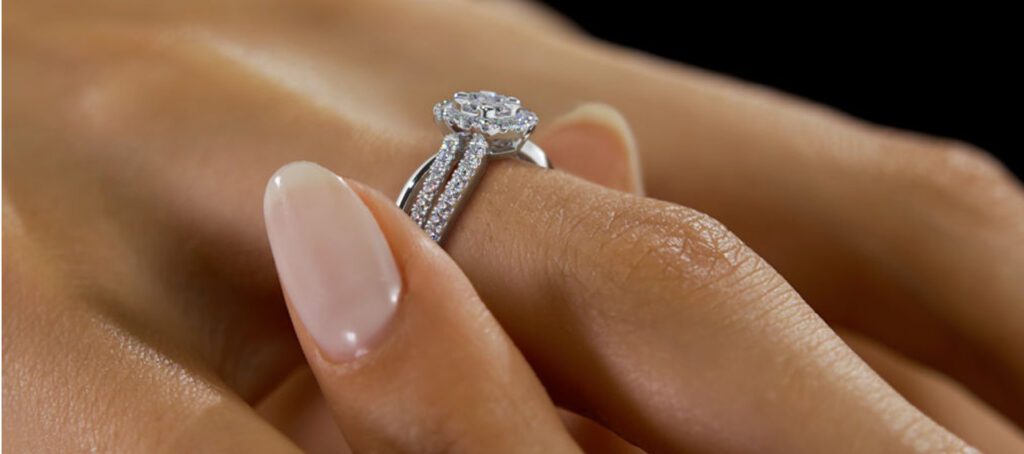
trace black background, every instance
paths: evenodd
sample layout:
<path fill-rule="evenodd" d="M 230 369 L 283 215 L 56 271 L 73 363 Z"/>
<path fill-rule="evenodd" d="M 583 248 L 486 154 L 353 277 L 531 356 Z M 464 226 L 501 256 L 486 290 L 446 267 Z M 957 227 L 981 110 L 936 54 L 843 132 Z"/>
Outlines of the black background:
<path fill-rule="evenodd" d="M 746 5 L 731 5 L 716 11 L 698 10 L 682 2 L 571 2 L 547 1 L 550 6 L 566 15 L 588 32 L 601 39 L 779 89 L 829 105 L 873 122 L 963 140 L 983 148 L 999 157 L 1019 177 L 1024 176 L 1024 164 L 1019 133 L 1024 116 L 1021 112 L 1024 54 L 1019 23 L 1011 12 L 959 7 L 949 11 L 899 11 L 860 5 L 859 9 L 834 5 L 826 12 L 808 9 L 753 11 Z"/>

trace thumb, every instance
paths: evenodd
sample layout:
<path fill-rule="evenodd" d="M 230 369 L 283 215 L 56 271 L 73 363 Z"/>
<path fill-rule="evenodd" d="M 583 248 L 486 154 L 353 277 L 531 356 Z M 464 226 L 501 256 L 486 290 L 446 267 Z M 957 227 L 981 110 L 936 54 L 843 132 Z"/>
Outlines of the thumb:
<path fill-rule="evenodd" d="M 270 180 L 264 202 L 267 231 L 293 323 L 304 352 L 344 437 L 356 452 L 403 451 L 578 451 L 560 422 L 553 405 L 530 368 L 480 300 L 470 283 L 448 256 L 389 201 L 367 189 L 348 183 L 324 168 L 310 163 L 293 163 L 282 168 Z"/>

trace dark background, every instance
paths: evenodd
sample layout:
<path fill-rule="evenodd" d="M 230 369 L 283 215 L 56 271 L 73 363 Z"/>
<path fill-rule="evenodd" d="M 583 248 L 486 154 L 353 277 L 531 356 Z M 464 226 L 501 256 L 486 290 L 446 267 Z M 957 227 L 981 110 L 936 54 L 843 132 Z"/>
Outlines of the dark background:
<path fill-rule="evenodd" d="M 545 2 L 601 39 L 790 92 L 834 107 L 873 122 L 968 141 L 998 156 L 1019 177 L 1024 177 L 1024 164 L 1019 133 L 1024 116 L 1021 112 L 1024 54 L 1018 16 L 1007 11 L 985 10 L 976 7 L 945 11 L 894 11 L 882 7 L 835 5 L 826 12 L 809 9 L 753 11 L 746 5 L 732 5 L 719 11 L 696 10 L 689 4 L 677 2 Z"/>

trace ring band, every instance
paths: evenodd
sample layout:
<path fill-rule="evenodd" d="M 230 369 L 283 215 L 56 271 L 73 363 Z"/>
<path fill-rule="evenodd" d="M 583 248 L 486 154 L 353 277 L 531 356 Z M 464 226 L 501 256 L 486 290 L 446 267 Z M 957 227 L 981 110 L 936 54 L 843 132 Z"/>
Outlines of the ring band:
<path fill-rule="evenodd" d="M 446 133 L 438 152 L 426 160 L 413 174 L 405 184 L 396 202 L 435 242 L 441 242 L 485 170 L 487 162 L 492 159 L 517 158 L 544 168 L 552 167 L 542 149 L 527 139 L 535 128 L 538 120 L 534 113 L 522 108 L 518 99 L 488 91 L 456 93 L 451 100 L 445 100 L 434 106 L 434 119 Z"/>

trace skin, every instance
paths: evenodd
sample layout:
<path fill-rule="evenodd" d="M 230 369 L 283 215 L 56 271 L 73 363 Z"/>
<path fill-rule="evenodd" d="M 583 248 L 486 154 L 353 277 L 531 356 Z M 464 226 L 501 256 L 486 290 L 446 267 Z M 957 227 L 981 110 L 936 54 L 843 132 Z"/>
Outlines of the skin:
<path fill-rule="evenodd" d="M 551 405 L 530 380 L 539 380 L 554 403 L 587 416 L 647 451 L 961 451 L 965 444 L 934 421 L 988 452 L 1019 452 L 1024 418 L 1024 280 L 1024 197 L 1019 184 L 991 159 L 969 145 L 875 127 L 773 92 L 594 42 L 542 11 L 518 3 L 322 2 L 170 2 L 144 5 L 124 1 L 8 2 L 4 8 L 4 303 L 3 308 L 4 448 L 20 451 L 288 450 L 305 441 L 284 429 L 287 419 L 254 410 L 293 376 L 311 366 L 345 436 L 370 421 L 368 403 L 344 399 L 345 375 L 326 375 L 288 318 L 261 220 L 262 189 L 275 169 L 292 160 L 313 160 L 354 181 L 396 252 L 443 262 L 439 272 L 461 288 L 487 326 L 468 323 L 455 303 L 424 305 L 436 312 L 402 317 L 434 317 L 468 333 L 502 333 L 493 344 L 455 365 L 443 353 L 416 365 L 418 372 L 487 370 L 488 352 L 513 350 L 530 364 L 511 375 L 522 391 L 504 409 Z M 492 166 L 445 245 L 455 264 L 421 241 L 387 201 L 439 140 L 428 114 L 431 103 L 467 86 L 514 93 L 543 118 L 538 140 L 558 166 L 579 176 L 504 162 Z M 632 134 L 592 115 L 552 121 L 588 101 L 607 102 L 631 122 Z M 383 429 L 357 446 L 446 446 L 459 437 L 402 440 Z M 568 451 L 561 429 L 549 418 L 528 431 Z M 398 364 L 402 358 L 383 347 L 372 354 Z M 493 425 L 482 424 L 461 434 L 495 434 Z M 415 423 L 431 428 L 438 421 L 425 410 Z M 523 58 L 478 60 L 472 56 L 492 53 Z M 405 299 L 427 289 L 406 286 Z"/>

